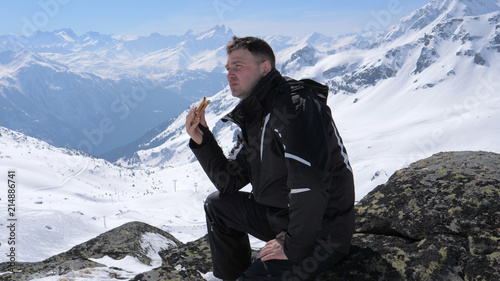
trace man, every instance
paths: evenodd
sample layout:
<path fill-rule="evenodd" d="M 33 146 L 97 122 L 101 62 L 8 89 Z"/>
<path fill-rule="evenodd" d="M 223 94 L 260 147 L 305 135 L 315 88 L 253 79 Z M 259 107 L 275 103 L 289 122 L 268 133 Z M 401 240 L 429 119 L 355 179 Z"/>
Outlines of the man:
<path fill-rule="evenodd" d="M 313 82 L 312 86 L 283 77 L 275 68 L 275 57 L 272 49 L 265 41 L 253 37 L 235 38 L 227 46 L 227 79 L 233 96 L 241 99 L 240 103 L 222 120 L 235 122 L 241 129 L 237 143 L 230 155 L 226 157 L 207 126 L 204 116 L 194 122 L 196 113 L 194 108 L 186 116 L 186 129 L 191 138 L 189 145 L 203 168 L 218 190 L 207 198 L 205 205 L 208 233 L 212 256 L 214 276 L 226 280 L 310 280 L 342 259 L 349 251 L 351 238 L 354 231 L 354 186 L 352 172 L 344 146 L 333 121 L 330 110 L 326 103 L 327 87 Z M 252 263 L 248 233 L 267 242 L 256 260 Z M 252 185 L 252 194 L 238 191 L 249 183 Z M 324 100 L 316 94 L 322 90 Z"/>

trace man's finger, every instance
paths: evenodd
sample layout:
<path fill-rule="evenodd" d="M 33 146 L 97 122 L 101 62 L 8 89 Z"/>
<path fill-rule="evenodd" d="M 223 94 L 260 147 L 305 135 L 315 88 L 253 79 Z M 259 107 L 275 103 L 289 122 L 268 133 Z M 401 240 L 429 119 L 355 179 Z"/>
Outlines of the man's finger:
<path fill-rule="evenodd" d="M 191 109 L 186 118 L 186 127 L 188 128 L 197 127 L 200 122 L 200 121 L 197 117 L 196 113 L 194 109 Z"/>
<path fill-rule="evenodd" d="M 288 259 L 284 253 L 284 251 L 282 245 L 275 239 L 269 241 L 259 253 L 259 258 L 263 261 L 271 260 L 275 259 L 280 260 L 286 260 Z"/>
<path fill-rule="evenodd" d="M 271 255 L 274 250 L 275 246 L 274 244 L 275 240 L 271 240 L 262 248 L 259 254 L 259 258 L 263 258 L 267 256 Z"/>
<path fill-rule="evenodd" d="M 204 110 L 200 118 L 200 122 L 203 126 L 207 127 L 207 123 L 205 117 L 205 112 Z"/>
<path fill-rule="evenodd" d="M 194 117 L 193 111 L 194 113 L 194 108 L 190 110 L 186 116 L 186 125 L 191 123 Z"/>

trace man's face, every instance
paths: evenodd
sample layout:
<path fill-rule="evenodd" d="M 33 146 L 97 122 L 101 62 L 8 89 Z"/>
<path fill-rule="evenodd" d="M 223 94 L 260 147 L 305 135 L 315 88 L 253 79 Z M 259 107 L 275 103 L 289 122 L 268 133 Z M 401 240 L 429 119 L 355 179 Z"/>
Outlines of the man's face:
<path fill-rule="evenodd" d="M 226 67 L 227 71 L 228 71 L 227 78 L 233 96 L 243 99 L 249 96 L 256 85 L 260 80 L 263 77 L 268 73 L 264 62 L 260 62 L 251 52 L 246 49 L 238 49 L 231 52 L 228 56 Z"/>

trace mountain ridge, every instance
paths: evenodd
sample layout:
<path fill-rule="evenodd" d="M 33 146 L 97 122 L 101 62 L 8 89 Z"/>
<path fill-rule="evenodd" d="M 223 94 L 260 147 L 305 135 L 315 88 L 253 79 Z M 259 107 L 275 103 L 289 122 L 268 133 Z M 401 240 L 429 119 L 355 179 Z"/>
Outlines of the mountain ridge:
<path fill-rule="evenodd" d="M 175 115 L 195 100 L 219 88 L 225 76 L 220 63 L 225 52 L 215 51 L 208 53 L 196 46 L 207 44 L 211 48 L 225 43 L 232 35 L 232 31 L 224 26 L 217 26 L 205 32 L 191 32 L 178 36 L 162 36 L 154 34 L 134 40 L 127 40 L 91 32 L 78 36 L 68 28 L 50 32 L 37 32 L 28 37 L 1 36 L 7 42 L 18 42 L 9 50 L 9 44 L 0 44 L 0 100 L 7 110 L 0 118 L 0 125 L 19 130 L 57 145 L 82 149 L 95 155 L 100 154 L 133 141 Z M 140 49 L 151 45 L 151 39 L 159 40 L 151 52 Z M 66 108 L 78 114 L 63 115 Z M 40 99 L 51 102 L 32 102 Z M 127 64 L 124 60 L 134 60 Z"/>
<path fill-rule="evenodd" d="M 425 6 L 402 18 L 397 24 L 389 28 L 388 34 L 384 36 L 383 41 L 389 41 L 399 37 L 409 32 L 421 30 L 435 21 L 440 19 L 445 21 L 449 19 L 463 17 L 478 16 L 490 13 L 499 10 L 500 2 L 496 0 L 476 0 L 472 1 L 468 0 L 432 0 Z"/>

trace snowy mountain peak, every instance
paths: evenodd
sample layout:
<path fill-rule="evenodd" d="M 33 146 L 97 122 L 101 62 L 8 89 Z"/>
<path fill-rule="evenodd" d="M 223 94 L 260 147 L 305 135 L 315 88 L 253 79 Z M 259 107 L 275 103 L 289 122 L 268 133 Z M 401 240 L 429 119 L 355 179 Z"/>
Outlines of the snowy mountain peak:
<path fill-rule="evenodd" d="M 16 52 L 9 50 L 0 53 L 0 64 L 6 69 L 1 73 L 4 77 L 8 73 L 15 73 L 21 69 L 36 66 L 48 67 L 52 69 L 62 71 L 67 69 L 67 67 L 61 64 L 43 57 L 41 55 L 28 51 L 24 51 Z"/>
<path fill-rule="evenodd" d="M 233 36 L 233 32 L 230 28 L 226 28 L 225 25 L 218 25 L 205 32 L 199 33 L 196 39 L 199 40 L 203 40 L 209 38 L 224 38 L 231 37 Z"/>
<path fill-rule="evenodd" d="M 211 29 L 207 32 L 214 32 L 214 34 L 225 34 L 230 33 L 232 34 L 233 32 L 231 28 L 227 27 L 224 25 L 216 25 Z"/>
<path fill-rule="evenodd" d="M 51 45 L 63 44 L 72 43 L 78 41 L 79 37 L 70 29 L 60 29 L 52 31 L 41 31 L 39 30 L 33 33 L 28 39 L 28 45 L 40 45 L 38 46 Z"/>
<path fill-rule="evenodd" d="M 322 41 L 331 41 L 331 38 L 322 34 L 315 32 L 309 35 L 304 38 L 305 42 L 306 42 L 309 44 L 314 44 L 315 42 Z"/>
<path fill-rule="evenodd" d="M 476 16 L 490 13 L 496 11 L 500 9 L 500 2 L 497 0 L 432 0 L 427 6 L 431 7 L 444 12 L 450 17 Z"/>
<path fill-rule="evenodd" d="M 436 21 L 473 16 L 478 16 L 498 11 L 500 11 L 500 0 L 432 0 L 426 5 L 407 16 L 402 18 L 399 23 L 390 28 L 382 41 L 391 41 L 411 32 L 417 32 L 422 30 Z"/>
<path fill-rule="evenodd" d="M 72 31 L 74 30 L 67 28 L 69 29 L 63 29 L 55 30 L 54 33 L 65 40 L 69 42 L 73 42 L 77 40 L 78 38 L 78 36 Z"/>

